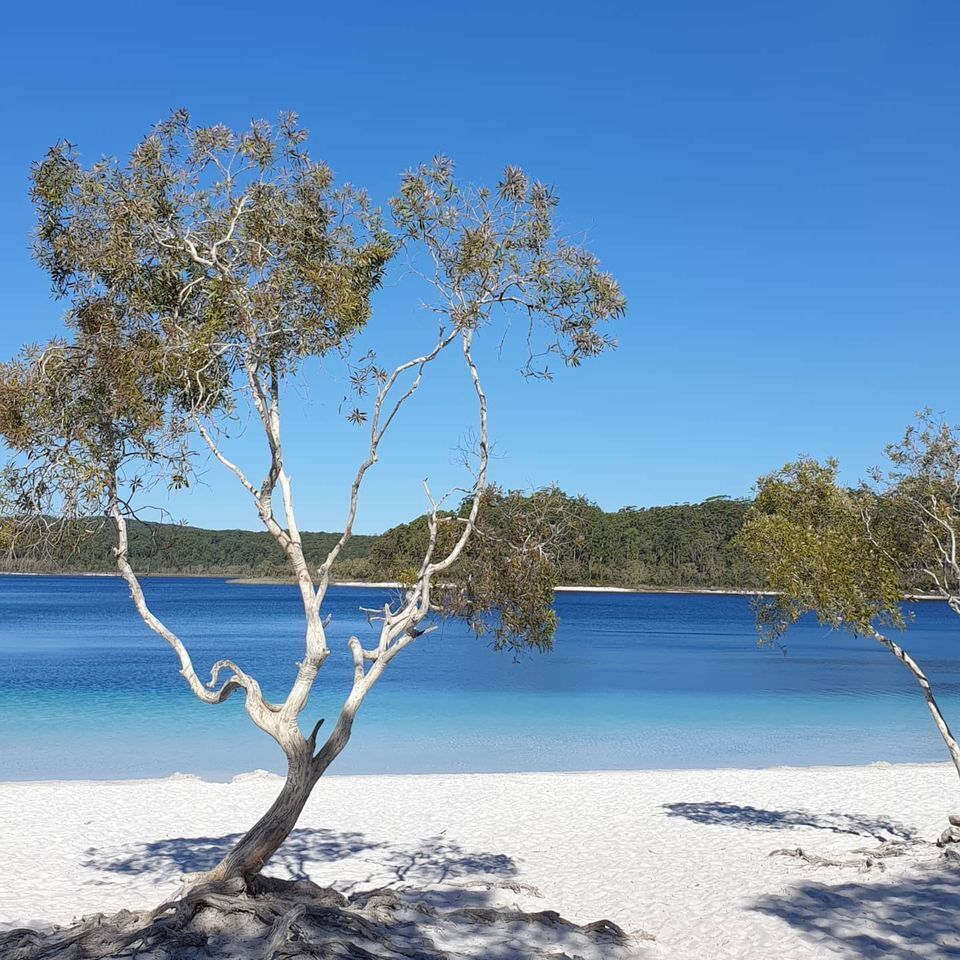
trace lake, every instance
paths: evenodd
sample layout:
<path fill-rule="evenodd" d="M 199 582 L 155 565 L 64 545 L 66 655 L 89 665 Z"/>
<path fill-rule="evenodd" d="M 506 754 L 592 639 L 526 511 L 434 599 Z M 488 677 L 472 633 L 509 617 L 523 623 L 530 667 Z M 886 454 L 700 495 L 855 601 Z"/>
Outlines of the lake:
<path fill-rule="evenodd" d="M 514 659 L 470 635 L 461 624 L 447 623 L 397 656 L 360 711 L 353 740 L 331 773 L 466 772 L 793 765 L 941 760 L 947 757 L 914 680 L 894 658 L 876 644 L 802 622 L 786 636 L 783 649 L 758 648 L 748 597 L 710 595 L 562 593 L 556 599 L 561 623 L 553 652 Z M 256 767 L 281 771 L 284 760 L 272 740 L 248 722 L 239 695 L 216 707 L 197 702 L 178 675 L 174 653 L 139 621 L 124 584 L 117 578 L 0 576 L 0 780 L 161 777 L 179 771 L 221 780 Z M 226 656 L 260 679 L 267 697 L 282 699 L 303 650 L 299 597 L 293 586 L 232 584 L 220 579 L 155 578 L 143 581 L 152 608 L 185 640 L 201 678 L 215 660 Z M 373 636 L 359 607 L 383 605 L 388 590 L 332 587 L 326 609 L 334 615 L 328 631 L 332 651 L 301 724 L 307 729 L 321 716 L 331 725 L 349 685 L 351 666 L 344 640 L 351 634 Z M 913 621 L 901 639 L 930 676 L 945 713 L 960 728 L 960 620 L 942 603 L 913 604 Z"/>

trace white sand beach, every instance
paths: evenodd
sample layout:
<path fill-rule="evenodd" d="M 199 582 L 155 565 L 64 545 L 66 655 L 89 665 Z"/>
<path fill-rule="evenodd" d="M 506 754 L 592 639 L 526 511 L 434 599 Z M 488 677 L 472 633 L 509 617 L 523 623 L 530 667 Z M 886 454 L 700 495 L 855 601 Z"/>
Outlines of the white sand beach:
<path fill-rule="evenodd" d="M 320 782 L 292 839 L 271 866 L 276 875 L 304 875 L 348 892 L 387 884 L 485 889 L 489 880 L 498 902 L 531 910 L 552 909 L 579 923 L 608 917 L 629 932 L 647 931 L 656 941 L 637 941 L 637 956 L 684 959 L 809 960 L 832 957 L 942 958 L 960 955 L 960 872 L 929 845 L 863 873 L 855 867 L 817 867 L 770 852 L 795 847 L 840 860 L 858 848 L 879 846 L 879 840 L 933 840 L 960 804 L 955 774 L 948 765 L 883 765 L 856 767 L 431 776 L 331 776 Z M 0 844 L 7 874 L 0 891 L 0 923 L 63 922 L 91 911 L 150 906 L 176 891 L 178 874 L 212 865 L 230 838 L 264 812 L 278 787 L 278 778 L 258 772 L 218 784 L 183 775 L 152 781 L 0 783 Z"/>

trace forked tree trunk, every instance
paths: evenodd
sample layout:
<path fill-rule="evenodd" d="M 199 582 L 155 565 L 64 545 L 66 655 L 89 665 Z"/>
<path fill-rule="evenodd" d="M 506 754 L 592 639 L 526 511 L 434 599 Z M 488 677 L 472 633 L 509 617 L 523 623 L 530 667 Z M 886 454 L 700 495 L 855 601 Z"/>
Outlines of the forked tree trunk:
<path fill-rule="evenodd" d="M 303 755 L 288 759 L 288 773 L 280 793 L 268 810 L 229 851 L 217 866 L 199 878 L 201 882 L 216 882 L 240 878 L 246 880 L 258 874 L 292 832 L 315 785 L 329 764 L 316 762 L 309 751 Z"/>
<path fill-rule="evenodd" d="M 350 739 L 354 717 L 362 698 L 351 695 L 332 732 L 321 750 L 314 756 L 316 728 L 310 738 L 287 750 L 288 774 L 279 795 L 268 810 L 227 853 L 216 867 L 196 879 L 194 883 L 219 882 L 240 878 L 245 881 L 257 875 L 282 845 L 293 830 L 317 782 L 344 748 Z"/>

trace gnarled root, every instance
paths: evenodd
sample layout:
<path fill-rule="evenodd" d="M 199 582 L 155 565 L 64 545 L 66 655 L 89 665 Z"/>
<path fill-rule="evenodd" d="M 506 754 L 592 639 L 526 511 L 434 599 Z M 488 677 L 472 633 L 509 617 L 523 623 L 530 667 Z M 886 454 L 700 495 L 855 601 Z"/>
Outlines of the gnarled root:
<path fill-rule="evenodd" d="M 886 869 L 883 861 L 889 858 L 902 856 L 915 847 L 910 843 L 894 843 L 890 842 L 877 848 L 857 848 L 850 852 L 859 856 L 842 859 L 829 858 L 809 853 L 801 848 L 784 848 L 771 851 L 770 856 L 784 856 L 798 859 L 813 866 L 824 867 L 852 867 L 861 872 L 868 872 L 876 867 L 880 872 Z"/>
<path fill-rule="evenodd" d="M 801 848 L 785 848 L 772 851 L 768 856 L 784 856 L 794 858 L 816 867 L 854 868 L 861 872 L 867 872 L 875 868 L 882 872 L 886 869 L 885 860 L 910 854 L 917 855 L 916 859 L 921 860 L 937 848 L 941 848 L 940 857 L 952 864 L 960 865 L 960 815 L 951 815 L 949 828 L 942 833 L 935 846 L 931 843 L 918 841 L 886 842 L 875 848 L 857 848 L 850 851 L 854 856 L 838 859 L 825 857 L 810 853 Z"/>
<path fill-rule="evenodd" d="M 960 843 L 960 815 L 953 814 L 948 817 L 950 826 L 941 834 L 936 844 L 941 848 L 945 848 L 952 844 Z"/>
<path fill-rule="evenodd" d="M 136 956 L 145 960 L 203 956 L 244 957 L 278 960 L 313 956 L 341 960 L 393 960 L 415 957 L 425 960 L 483 960 L 509 950 L 532 960 L 577 956 L 587 960 L 633 960 L 644 956 L 640 942 L 645 935 L 631 936 L 606 919 L 580 927 L 549 910 L 535 913 L 481 906 L 446 907 L 426 902 L 430 897 L 414 890 L 386 888 L 346 896 L 308 881 L 286 881 L 257 875 L 246 882 L 203 883 L 152 911 L 122 911 L 112 916 L 97 914 L 49 934 L 23 928 L 0 934 L 0 956 L 5 960 L 73 960 Z"/>

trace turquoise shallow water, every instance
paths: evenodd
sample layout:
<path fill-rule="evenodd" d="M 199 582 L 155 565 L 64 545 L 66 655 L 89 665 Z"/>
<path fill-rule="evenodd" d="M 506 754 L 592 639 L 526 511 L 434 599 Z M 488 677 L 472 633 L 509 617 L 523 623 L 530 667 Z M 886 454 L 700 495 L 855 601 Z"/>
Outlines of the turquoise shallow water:
<path fill-rule="evenodd" d="M 785 650 L 758 649 L 749 602 L 743 597 L 577 593 L 557 596 L 561 624 L 554 652 L 515 660 L 492 651 L 453 623 L 398 656 L 361 711 L 353 741 L 332 772 L 357 773 L 747 766 L 940 760 L 945 754 L 917 688 L 903 667 L 877 645 L 803 623 L 786 637 Z M 282 758 L 271 740 L 248 723 L 238 699 L 213 708 L 195 701 L 181 682 L 172 652 L 139 622 L 121 581 L 111 578 L 0 576 L 0 779 L 147 777 L 182 771 L 219 779 L 257 767 L 282 770 Z M 260 679 L 268 696 L 281 697 L 302 651 L 299 599 L 292 587 L 232 585 L 222 580 L 172 579 L 147 580 L 144 587 L 154 608 L 188 643 L 201 676 L 219 657 L 231 657 Z M 903 640 L 934 681 L 944 709 L 960 727 L 960 620 L 941 603 L 919 603 Z M 333 719 L 350 680 L 345 637 L 369 629 L 357 607 L 383 604 L 384 591 L 335 587 L 329 596 L 332 653 L 304 719 L 307 727 L 321 715 Z"/>

